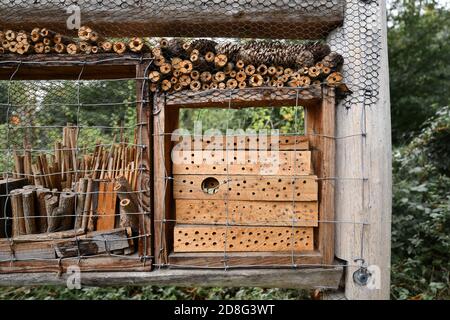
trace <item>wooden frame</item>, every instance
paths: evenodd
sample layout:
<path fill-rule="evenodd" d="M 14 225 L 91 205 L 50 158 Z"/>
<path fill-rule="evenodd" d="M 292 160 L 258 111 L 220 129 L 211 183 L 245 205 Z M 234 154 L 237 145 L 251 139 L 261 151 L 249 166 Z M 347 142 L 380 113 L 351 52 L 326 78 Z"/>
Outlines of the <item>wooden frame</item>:
<path fill-rule="evenodd" d="M 71 80 L 136 79 L 136 99 L 137 125 L 140 131 L 138 144 L 144 146 L 140 164 L 141 172 L 138 183 L 144 190 L 151 190 L 151 156 L 150 133 L 151 129 L 150 120 L 151 114 L 148 101 L 148 89 L 145 77 L 145 70 L 149 63 L 147 55 L 127 54 L 120 56 L 113 54 L 100 54 L 98 55 L 66 55 L 62 56 L 50 55 L 36 55 L 19 57 L 8 55 L 0 61 L 0 80 Z M 143 251 L 129 256 L 111 256 L 107 254 L 92 256 L 57 259 L 41 259 L 9 261 L 0 261 L 0 273 L 34 273 L 51 272 L 64 273 L 71 265 L 77 265 L 82 272 L 97 271 L 109 272 L 116 271 L 150 271 L 153 264 L 151 236 L 152 226 L 150 213 L 145 213 L 142 217 L 140 224 L 140 236 L 144 235 Z M 139 200 L 143 212 L 151 212 L 151 199 L 152 193 L 150 192 L 140 193 Z"/>
<path fill-rule="evenodd" d="M 273 266 L 288 267 L 293 264 L 303 266 L 328 266 L 334 263 L 334 191 L 333 184 L 328 182 L 334 177 L 335 163 L 335 95 L 334 88 L 313 86 L 308 89 L 286 89 L 279 91 L 268 89 L 229 91 L 217 91 L 194 93 L 179 93 L 154 96 L 154 188 L 154 209 L 155 259 L 158 266 L 168 265 L 172 267 L 224 267 L 224 253 L 172 253 L 173 243 L 173 234 L 175 211 L 171 193 L 172 182 L 169 178 L 171 174 L 171 163 L 170 154 L 173 144 L 171 140 L 170 133 L 178 127 L 179 108 L 193 108 L 226 107 L 236 108 L 266 106 L 298 105 L 306 107 L 306 131 L 310 136 L 310 142 L 315 173 L 319 178 L 320 197 L 319 226 L 316 236 L 317 241 L 314 252 L 284 253 L 263 252 L 259 253 L 227 253 L 227 266 Z"/>

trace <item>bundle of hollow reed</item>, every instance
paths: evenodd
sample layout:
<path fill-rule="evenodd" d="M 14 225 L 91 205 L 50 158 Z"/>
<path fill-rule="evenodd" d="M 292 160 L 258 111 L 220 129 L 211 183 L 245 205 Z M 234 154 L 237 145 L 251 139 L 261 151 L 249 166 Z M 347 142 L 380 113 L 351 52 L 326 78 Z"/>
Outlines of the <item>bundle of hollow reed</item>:
<path fill-rule="evenodd" d="M 5 53 L 14 53 L 22 55 L 27 54 L 47 54 L 51 53 L 60 54 L 85 54 L 108 53 L 124 54 L 126 52 L 141 52 L 146 51 L 148 47 L 142 39 L 138 37 L 133 37 L 126 41 L 116 40 L 118 41 L 111 41 L 103 37 L 93 29 L 87 26 L 81 26 L 77 33 L 78 37 L 73 37 L 54 32 L 46 28 L 33 28 L 30 32 L 10 30 L 0 31 L 0 54 Z"/>
<path fill-rule="evenodd" d="M 111 144 L 103 144 L 99 142 L 94 146 L 93 152 L 87 152 L 87 149 L 78 145 L 78 128 L 70 123 L 63 130 L 62 139 L 55 142 L 52 154 L 40 152 L 33 153 L 31 148 L 27 147 L 23 153 L 14 152 L 14 168 L 13 177 L 19 178 L 22 177 L 27 178 L 29 183 L 53 190 L 60 191 L 68 188 L 72 188 L 74 183 L 80 179 L 89 177 L 93 179 L 114 179 L 123 175 L 134 189 L 137 187 L 139 162 L 142 155 L 141 151 L 136 145 L 136 141 L 129 143 L 124 137 L 118 142 L 115 136 Z"/>
<path fill-rule="evenodd" d="M 151 91 L 160 91 L 169 92 L 185 90 L 231 89 L 251 87 L 307 87 L 324 83 L 331 85 L 336 85 L 342 83 L 343 78 L 339 71 L 343 63 L 342 55 L 331 51 L 328 45 L 318 42 L 294 45 L 276 41 L 254 41 L 241 44 L 230 42 L 217 43 L 211 40 L 203 39 L 197 39 L 190 42 L 185 42 L 179 39 L 161 39 L 158 45 L 152 48 L 154 60 L 148 75 Z"/>

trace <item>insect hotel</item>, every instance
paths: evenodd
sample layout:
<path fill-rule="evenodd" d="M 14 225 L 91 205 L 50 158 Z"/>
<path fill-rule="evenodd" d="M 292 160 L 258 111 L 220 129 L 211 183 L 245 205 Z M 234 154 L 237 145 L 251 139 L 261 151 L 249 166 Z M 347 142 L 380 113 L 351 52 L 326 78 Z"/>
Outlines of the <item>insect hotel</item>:
<path fill-rule="evenodd" d="M 325 297 L 337 296 L 352 299 L 389 298 L 390 220 L 390 133 L 384 1 L 348 0 L 316 1 L 188 1 L 182 5 L 172 0 L 160 2 L 111 1 L 108 5 L 92 1 L 38 3 L 20 0 L 0 4 L 0 90 L 2 163 L 0 237 L 0 284 L 64 284 L 74 267 L 82 273 L 81 283 L 92 285 L 136 284 L 287 287 L 327 290 Z M 214 123 L 223 131 L 195 130 L 198 121 L 208 124 L 215 111 L 218 115 Z M 247 116 L 259 111 L 267 115 L 265 123 Z"/>

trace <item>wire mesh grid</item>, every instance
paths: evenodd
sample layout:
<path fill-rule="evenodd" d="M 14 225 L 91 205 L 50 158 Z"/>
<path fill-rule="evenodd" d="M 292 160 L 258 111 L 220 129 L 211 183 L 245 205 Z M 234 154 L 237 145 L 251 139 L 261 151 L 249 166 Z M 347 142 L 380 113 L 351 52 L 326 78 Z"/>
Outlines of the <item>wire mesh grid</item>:
<path fill-rule="evenodd" d="M 43 261 L 59 263 L 66 258 L 79 258 L 78 263 L 85 259 L 104 257 L 134 260 L 145 265 L 150 257 L 150 228 L 145 229 L 144 217 L 149 218 L 151 213 L 148 200 L 151 189 L 148 178 L 149 166 L 143 164 L 148 147 L 144 141 L 142 128 L 149 124 L 142 110 L 145 105 L 141 92 L 137 92 L 137 84 L 143 82 L 140 77 L 102 80 L 82 80 L 85 67 L 81 67 L 76 80 L 16 80 L 13 73 L 8 81 L 1 81 L 2 137 L 2 209 L 2 237 L 1 262 L 26 261 Z M 15 71 L 20 69 L 20 62 Z"/>
<path fill-rule="evenodd" d="M 350 139 L 361 139 L 362 154 L 367 133 L 365 126 L 365 108 L 373 106 L 378 100 L 381 36 L 380 0 L 368 1 L 353 0 L 339 1 L 185 1 L 77 1 L 4 1 L 0 1 L 0 12 L 4 13 L 0 25 L 1 29 L 25 30 L 31 32 L 34 27 L 51 26 L 54 31 L 76 38 L 76 32 L 67 30 L 67 8 L 71 5 L 79 5 L 83 25 L 95 24 L 95 31 L 113 43 L 122 41 L 128 44 L 134 36 L 143 37 L 152 53 L 155 44 L 161 43 L 161 39 L 152 36 L 167 37 L 167 41 L 200 37 L 206 37 L 220 46 L 228 43 L 257 48 L 253 39 L 265 38 L 282 39 L 275 41 L 261 41 L 266 45 L 281 43 L 286 46 L 299 44 L 305 47 L 327 43 L 344 58 L 343 73 L 346 85 L 352 92 L 341 103 L 351 111 L 361 113 L 361 132 L 353 132 L 340 136 L 318 134 L 300 131 L 298 112 L 294 112 L 294 130 L 286 131 L 283 136 L 301 135 L 341 141 L 340 146 Z M 115 79 L 107 81 L 15 81 L 13 76 L 0 84 L 0 88 L 4 93 L 0 98 L 3 137 L 0 148 L 6 155 L 2 171 L 9 176 L 13 176 L 14 150 L 20 153 L 31 153 L 32 158 L 41 153 L 50 154 L 56 150 L 53 142 L 67 124 L 76 128 L 79 142 L 74 151 L 78 155 L 95 152 L 96 147 L 107 149 L 114 145 L 113 135 L 128 138 L 120 144 L 127 147 L 144 148 L 139 142 L 131 140 L 135 132 L 141 128 L 128 111 L 134 110 L 136 103 L 142 103 L 134 95 L 136 81 L 143 80 L 154 94 L 160 94 L 161 87 L 154 86 L 151 71 L 160 70 L 160 65 L 151 62 L 148 74 L 132 79 Z M 250 100 L 257 94 L 289 95 L 295 99 L 294 109 L 300 109 L 303 101 L 299 101 L 328 84 L 326 77 L 318 77 L 313 86 L 296 83 L 295 88 L 273 87 L 269 80 L 257 88 L 239 88 L 223 91 L 217 83 L 199 91 L 182 91 L 178 93 L 192 100 L 215 96 L 221 101 L 220 106 L 226 110 L 226 120 L 221 124 L 228 127 L 233 107 L 233 98 L 239 95 L 242 100 Z M 363 212 L 368 205 L 368 163 L 362 163 L 361 178 L 331 177 L 316 177 L 323 183 L 361 183 Z M 230 216 L 229 199 L 225 199 L 225 242 L 222 269 L 248 267 L 244 264 L 230 264 L 227 248 L 230 226 L 240 226 Z M 354 239 L 363 235 L 369 217 L 361 221 L 325 220 L 318 217 L 315 222 L 319 224 L 353 224 Z M 264 267 L 288 267 L 327 266 L 326 264 L 295 263 L 297 254 L 292 245 L 291 263 L 265 264 Z M 166 192 L 177 179 L 167 171 L 164 176 L 154 178 L 164 180 Z M 244 226 L 263 226 L 269 229 L 280 226 L 279 221 L 266 221 L 262 224 L 245 222 Z M 268 50 L 253 59 L 270 63 L 277 62 Z M 164 261 L 155 267 L 188 267 L 209 268 L 204 266 L 179 265 Z M 171 219 L 154 220 L 154 224 L 176 223 L 177 217 Z M 207 71 L 213 76 L 224 69 L 215 65 Z M 291 213 L 290 227 L 293 231 L 299 220 Z M 156 132 L 152 136 L 171 135 L 173 132 Z M 144 188 L 132 192 L 148 195 L 149 191 Z M 363 259 L 363 239 L 360 252 L 353 255 Z M 292 197 L 292 212 L 296 211 L 297 201 Z M 294 172 L 290 178 L 295 182 L 301 175 Z M 164 246 L 157 255 L 172 249 Z M 229 185 L 232 180 L 227 174 L 225 185 Z M 34 17 L 32 22 L 17 17 Z M 77 168 L 72 174 L 86 174 Z M 21 61 L 17 58 L 8 56 L 9 61 Z M 130 238 L 149 237 L 148 233 Z M 165 235 L 161 233 L 161 243 L 165 243 Z M 228 45 L 227 53 L 232 52 L 232 45 Z M 165 21 L 160 23 L 150 23 L 146 21 Z M 285 56 L 283 63 L 290 67 Z M 170 103 L 171 93 L 165 97 Z M 37 178 L 47 175 L 33 174 Z M 299 18 L 309 17 L 300 23 Z M 140 211 L 138 215 L 151 213 Z M 264 266 L 252 264 L 252 268 Z M 294 152 L 299 146 L 295 142 Z M 4 216 L 6 222 L 12 219 Z M 96 140 L 99 134 L 102 141 Z"/>

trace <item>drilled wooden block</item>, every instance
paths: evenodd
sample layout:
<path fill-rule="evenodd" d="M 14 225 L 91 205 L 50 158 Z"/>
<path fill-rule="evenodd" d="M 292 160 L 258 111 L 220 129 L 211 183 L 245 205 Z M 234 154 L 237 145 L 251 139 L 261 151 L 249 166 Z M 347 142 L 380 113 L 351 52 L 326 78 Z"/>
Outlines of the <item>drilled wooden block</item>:
<path fill-rule="evenodd" d="M 174 175 L 173 188 L 173 199 L 199 199 L 212 200 L 216 199 L 235 200 L 270 201 L 318 201 L 318 192 L 317 177 L 312 175 L 295 177 L 285 176 L 249 176 L 231 175 L 227 176 L 219 175 Z"/>
<path fill-rule="evenodd" d="M 252 151 L 235 151 L 237 150 L 221 151 L 198 150 L 194 151 L 176 151 L 172 152 L 173 169 L 173 174 L 222 174 L 245 175 L 255 175 L 259 174 L 268 175 L 307 175 L 312 174 L 311 155 L 311 151 L 260 151 L 256 150 Z"/>
<path fill-rule="evenodd" d="M 288 150 L 303 151 L 309 149 L 309 144 L 307 136 L 289 135 L 290 136 L 277 135 L 269 135 L 265 136 L 259 135 L 234 135 L 200 136 L 184 136 L 180 134 L 177 138 L 173 133 L 172 138 L 179 142 L 174 146 L 175 150 L 182 148 L 186 150 L 222 150 L 226 149 L 243 150 Z"/>
<path fill-rule="evenodd" d="M 229 224 L 261 226 L 267 225 L 274 226 L 318 226 L 318 205 L 317 201 L 301 202 L 238 201 L 214 200 L 182 200 L 180 199 L 176 201 L 176 219 L 177 223 L 186 224 L 226 224 L 227 220 Z"/>
<path fill-rule="evenodd" d="M 177 225 L 174 231 L 174 252 L 222 252 L 225 250 L 230 252 L 249 251 L 257 252 L 284 251 L 306 251 L 313 250 L 313 228 L 309 227 L 300 228 L 284 227 L 246 227 L 230 226 L 226 227 L 222 226 L 195 226 Z"/>

